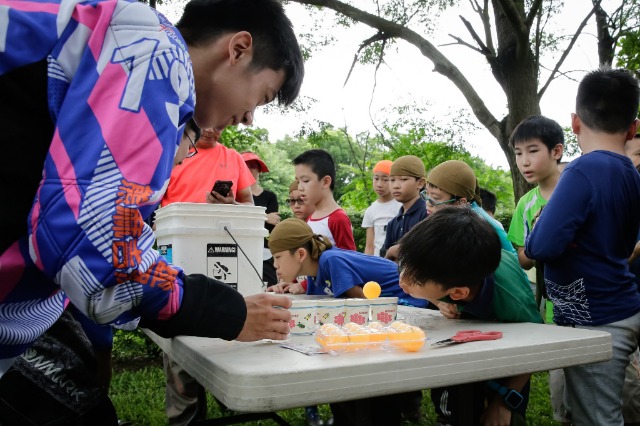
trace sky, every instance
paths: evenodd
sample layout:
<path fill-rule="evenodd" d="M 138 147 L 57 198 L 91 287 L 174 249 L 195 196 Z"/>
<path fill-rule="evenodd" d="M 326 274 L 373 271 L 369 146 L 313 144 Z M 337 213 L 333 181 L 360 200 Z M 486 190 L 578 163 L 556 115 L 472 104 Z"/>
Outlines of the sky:
<path fill-rule="evenodd" d="M 326 12 L 321 19 L 308 13 L 300 4 L 290 3 L 285 7 L 297 34 L 314 31 L 320 34 L 330 33 L 336 40 L 312 55 L 305 65 L 305 76 L 300 95 L 305 99 L 315 100 L 310 108 L 302 113 L 257 110 L 253 125 L 269 130 L 270 140 L 275 141 L 287 135 L 295 135 L 305 123 L 311 123 L 315 120 L 330 123 L 336 127 L 346 127 L 351 135 L 366 131 L 376 132 L 375 125 L 392 116 L 385 115 L 384 108 L 415 103 L 427 109 L 425 118 L 450 123 L 461 115 L 461 108 L 475 121 L 461 93 L 448 79 L 432 71 L 434 65 L 412 45 L 400 40 L 396 49 L 390 50 L 375 79 L 373 66 L 356 65 L 346 85 L 344 84 L 360 42 L 374 34 L 373 30 L 361 24 L 348 30 L 332 26 L 333 12 Z M 469 9 L 469 2 L 461 1 L 460 6 L 445 12 L 438 19 L 438 25 L 433 34 L 426 37 L 457 66 L 478 92 L 496 118 L 502 119 L 506 112 L 506 98 L 492 76 L 488 65 L 482 57 L 468 48 L 458 45 L 442 46 L 453 42 L 450 33 L 470 42 L 470 38 L 458 15 L 464 15 L 476 28 L 480 28 L 479 19 Z M 570 78 L 562 77 L 553 82 L 541 102 L 542 113 L 568 128 L 573 110 L 578 81 L 588 71 L 597 67 L 597 50 L 594 24 L 589 23 L 572 50 L 562 70 L 571 70 Z M 496 140 L 478 123 L 476 128 L 470 128 L 464 139 L 468 149 L 495 167 L 508 168 L 507 161 Z M 563 31 L 572 34 L 587 13 L 591 2 L 574 0 L 565 13 L 556 18 L 559 34 Z M 179 1 L 173 1 L 171 9 L 157 8 L 175 22 L 179 16 Z M 555 64 L 555 60 L 542 65 L 552 68 Z M 375 84 L 375 95 L 371 96 Z"/>

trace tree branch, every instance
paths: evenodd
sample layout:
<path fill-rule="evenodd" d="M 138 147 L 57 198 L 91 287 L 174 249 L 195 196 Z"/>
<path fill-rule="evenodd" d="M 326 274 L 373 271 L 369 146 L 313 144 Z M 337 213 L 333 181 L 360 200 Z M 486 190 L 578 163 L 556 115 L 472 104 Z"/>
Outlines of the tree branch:
<path fill-rule="evenodd" d="M 474 114 L 497 140 L 500 136 L 500 123 L 489 110 L 474 88 L 455 65 L 448 60 L 433 44 L 412 30 L 403 26 L 361 10 L 337 0 L 291 0 L 297 3 L 329 8 L 354 20 L 365 24 L 383 33 L 389 38 L 398 38 L 402 39 L 418 48 L 423 56 L 434 62 L 434 71 L 448 78 L 460 91 L 466 99 Z"/>
<path fill-rule="evenodd" d="M 517 34 L 518 39 L 523 40 L 521 39 L 527 40 L 529 32 L 528 28 L 525 24 L 513 1 L 514 0 L 496 0 L 501 7 L 504 14 L 511 24 L 514 30 Z"/>
<path fill-rule="evenodd" d="M 562 64 L 568 55 L 572 48 L 576 42 L 583 28 L 584 28 L 591 17 L 595 12 L 595 6 L 587 15 L 580 24 L 577 30 L 573 36 L 568 46 L 563 53 L 546 82 L 545 83 L 538 93 L 538 99 L 540 100 L 546 91 L 551 82 L 554 78 Z"/>
<path fill-rule="evenodd" d="M 534 1 L 525 20 L 525 26 L 529 29 L 530 29 L 535 19 L 538 14 L 539 9 L 542 7 L 542 0 L 534 0 Z"/>

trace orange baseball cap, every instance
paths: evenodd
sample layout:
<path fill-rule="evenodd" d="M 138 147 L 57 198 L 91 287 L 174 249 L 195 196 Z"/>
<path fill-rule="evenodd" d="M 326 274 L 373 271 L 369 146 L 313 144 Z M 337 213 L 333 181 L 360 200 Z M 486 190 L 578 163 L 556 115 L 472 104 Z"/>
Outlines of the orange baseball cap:
<path fill-rule="evenodd" d="M 390 175 L 391 165 L 392 167 L 393 162 L 389 160 L 381 160 L 375 165 L 373 169 L 373 173 L 380 172 Z"/>

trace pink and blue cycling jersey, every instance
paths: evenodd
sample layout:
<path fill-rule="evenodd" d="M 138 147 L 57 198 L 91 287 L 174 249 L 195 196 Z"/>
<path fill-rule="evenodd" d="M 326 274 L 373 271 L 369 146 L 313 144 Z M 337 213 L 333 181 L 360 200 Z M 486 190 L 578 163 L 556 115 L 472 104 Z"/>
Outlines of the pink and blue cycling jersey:
<path fill-rule="evenodd" d="M 114 0 L 0 1 L 0 77 L 33 63 L 47 60 L 47 93 L 48 107 L 54 129 L 42 171 L 42 175 L 27 222 L 27 232 L 0 254 L 0 376 L 10 365 L 12 359 L 19 355 L 55 322 L 69 302 L 90 319 L 100 324 L 125 322 L 141 317 L 156 321 L 174 317 L 182 303 L 185 276 L 181 269 L 171 265 L 153 249 L 154 233 L 142 220 L 152 212 L 165 190 L 184 125 L 194 112 L 195 98 L 193 72 L 185 43 L 178 31 L 159 13 L 136 1 Z M 2 145 L 15 142 L 4 140 Z"/>

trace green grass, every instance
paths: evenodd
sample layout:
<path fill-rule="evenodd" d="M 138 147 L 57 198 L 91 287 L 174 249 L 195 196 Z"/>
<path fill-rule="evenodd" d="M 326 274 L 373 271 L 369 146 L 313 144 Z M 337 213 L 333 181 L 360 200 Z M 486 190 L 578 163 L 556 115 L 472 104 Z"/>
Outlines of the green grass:
<path fill-rule="evenodd" d="M 167 424 L 164 409 L 164 391 L 165 377 L 160 362 L 156 359 L 135 368 L 116 368 L 113 377 L 110 394 L 120 419 L 127 420 L 138 426 L 154 426 Z M 546 372 L 533 374 L 529 405 L 527 413 L 528 424 L 538 426 L 556 426 L 560 423 L 553 422 L 548 389 L 548 376 Z M 302 408 L 277 412 L 293 426 L 306 426 L 304 410 Z M 420 425 L 427 426 L 435 424 L 435 414 L 427 392 L 424 392 L 423 403 L 423 419 Z M 216 403 L 209 394 L 208 399 L 208 417 L 218 417 L 222 415 Z M 247 425 L 276 425 L 272 420 L 265 420 L 247 423 Z M 326 418 L 330 414 L 328 406 L 324 405 L 319 407 L 321 414 Z"/>

